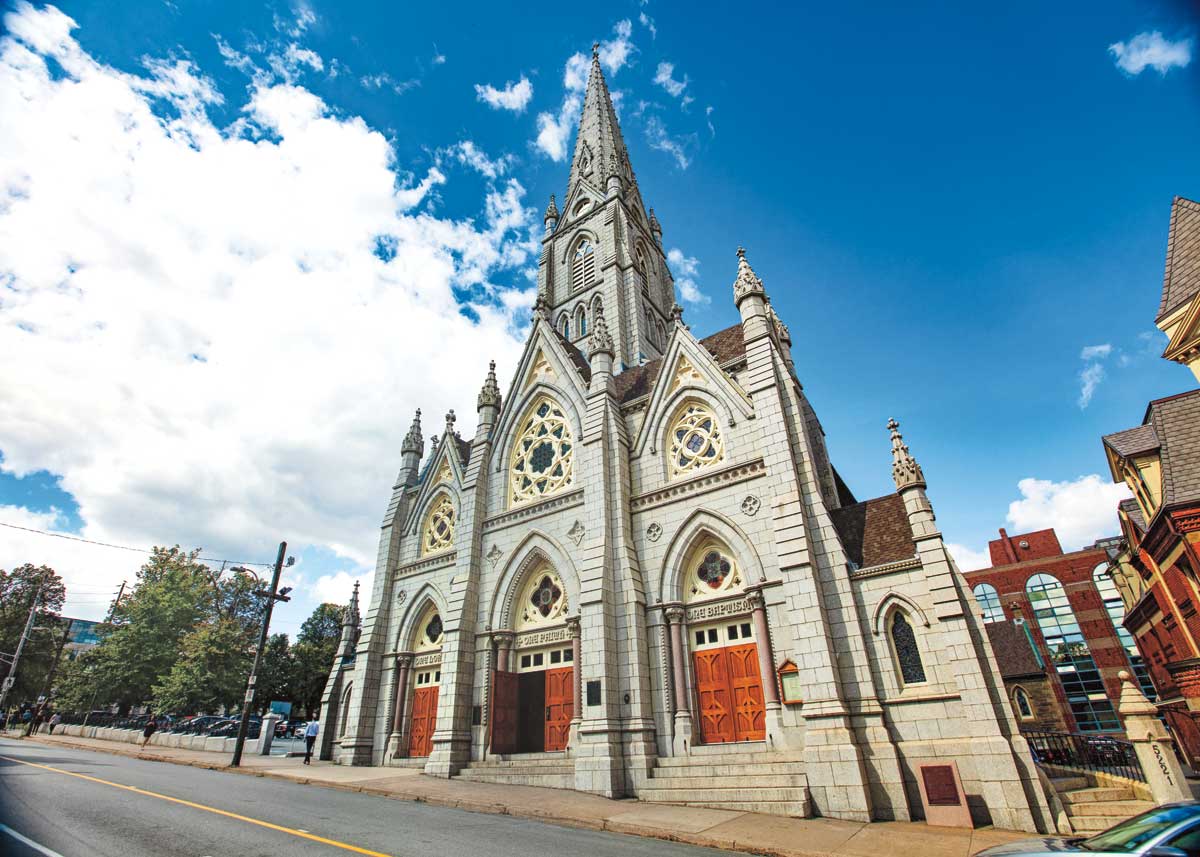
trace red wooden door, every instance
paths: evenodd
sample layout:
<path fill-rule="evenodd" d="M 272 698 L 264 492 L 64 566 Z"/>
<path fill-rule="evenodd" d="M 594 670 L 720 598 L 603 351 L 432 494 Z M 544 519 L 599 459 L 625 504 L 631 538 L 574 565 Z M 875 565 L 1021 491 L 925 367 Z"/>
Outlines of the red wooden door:
<path fill-rule="evenodd" d="M 725 648 L 698 651 L 693 653 L 693 663 L 698 697 L 701 740 L 704 744 L 734 741 L 734 730 L 731 706 L 730 686 Z"/>
<path fill-rule="evenodd" d="M 729 676 L 732 704 L 734 741 L 756 741 L 765 739 L 765 705 L 758 660 L 757 647 L 754 642 L 746 645 L 732 646 L 725 648 Z"/>
<path fill-rule="evenodd" d="M 409 750 L 409 757 L 425 757 L 430 755 L 432 748 L 432 737 L 436 724 L 438 693 L 438 686 L 419 688 L 415 690 L 411 720 Z"/>
<path fill-rule="evenodd" d="M 554 670 L 548 670 L 545 674 L 545 728 L 544 751 L 554 751 L 565 749 L 568 743 L 570 724 L 573 714 L 573 668 L 568 667 Z"/>
<path fill-rule="evenodd" d="M 493 753 L 516 753 L 518 729 L 518 673 L 495 671 L 492 676 L 491 699 L 491 707 L 489 719 L 491 734 L 490 745 Z"/>

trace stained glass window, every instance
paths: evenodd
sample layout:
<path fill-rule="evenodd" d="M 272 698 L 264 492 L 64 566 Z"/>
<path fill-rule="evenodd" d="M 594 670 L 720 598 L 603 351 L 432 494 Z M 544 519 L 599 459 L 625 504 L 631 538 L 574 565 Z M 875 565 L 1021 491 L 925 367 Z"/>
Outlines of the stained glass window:
<path fill-rule="evenodd" d="M 556 492 L 571 484 L 573 476 L 573 440 L 570 427 L 561 408 L 548 398 L 541 398 L 522 421 L 513 453 L 510 483 L 510 501 L 514 505 L 531 501 Z"/>
<path fill-rule="evenodd" d="M 980 583 L 974 587 L 972 591 L 977 603 L 982 610 L 984 623 L 1004 621 L 1005 615 L 999 599 L 997 590 L 993 585 L 986 583 Z"/>
<path fill-rule="evenodd" d="M 516 607 L 519 612 L 516 619 L 516 630 L 555 624 L 565 618 L 568 608 L 568 600 L 561 577 L 549 564 L 543 564 L 530 575 L 522 589 Z"/>
<path fill-rule="evenodd" d="M 927 680 L 914 632 L 905 614 L 898 609 L 893 615 L 891 631 L 892 640 L 904 684 L 922 683 Z"/>
<path fill-rule="evenodd" d="M 1030 701 L 1026 692 L 1023 688 L 1017 687 L 1014 692 L 1014 698 L 1020 719 L 1032 719 L 1034 715 Z"/>
<path fill-rule="evenodd" d="M 671 432 L 670 462 L 672 474 L 676 476 L 686 475 L 723 459 L 723 440 L 714 416 L 706 407 L 698 403 L 689 403 L 682 410 L 673 425 Z"/>
<path fill-rule="evenodd" d="M 430 553 L 446 549 L 452 546 L 453 542 L 455 518 L 455 510 L 453 504 L 448 496 L 443 495 L 432 504 L 426 523 L 422 544 L 423 553 Z"/>
<path fill-rule="evenodd" d="M 425 634 L 429 642 L 435 644 L 439 643 L 443 634 L 443 625 L 439 615 L 435 614 L 428 622 L 425 629 Z"/>

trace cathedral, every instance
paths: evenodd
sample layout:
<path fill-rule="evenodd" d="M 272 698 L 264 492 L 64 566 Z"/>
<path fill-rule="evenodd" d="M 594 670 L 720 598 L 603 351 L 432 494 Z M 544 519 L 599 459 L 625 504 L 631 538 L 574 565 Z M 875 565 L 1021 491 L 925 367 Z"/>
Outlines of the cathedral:
<path fill-rule="evenodd" d="M 595 49 L 566 194 L 546 208 L 533 324 L 510 387 L 502 396 L 492 365 L 478 394 L 475 436 L 460 437 L 452 411 L 426 457 L 419 410 L 402 445 L 400 470 L 384 517 L 370 605 L 361 619 L 356 589 L 323 701 L 320 756 L 340 764 L 421 767 L 427 775 L 555 787 L 676 804 L 856 820 L 923 818 L 921 764 L 953 762 L 974 822 L 1030 831 L 1054 829 L 1028 748 L 1019 734 L 971 594 L 943 544 L 919 465 L 892 420 L 888 422 L 894 493 L 858 502 L 830 461 L 821 425 L 798 380 L 790 336 L 744 250 L 738 248 L 732 296 L 741 322 L 700 340 L 685 325 L 663 251 L 662 227 L 641 196 Z"/>

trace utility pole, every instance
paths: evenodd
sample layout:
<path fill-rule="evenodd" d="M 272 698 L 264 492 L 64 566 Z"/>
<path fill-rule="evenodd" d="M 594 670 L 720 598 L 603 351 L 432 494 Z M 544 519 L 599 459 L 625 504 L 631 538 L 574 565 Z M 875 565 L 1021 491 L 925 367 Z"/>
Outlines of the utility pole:
<path fill-rule="evenodd" d="M 260 638 L 249 679 L 231 766 L 236 767 L 240 765 L 245 740 L 248 732 L 249 720 L 255 695 L 256 680 L 268 638 L 270 621 L 275 601 L 290 601 L 286 590 L 282 593 L 277 592 L 286 552 L 286 542 L 280 542 L 269 591 L 255 593 L 265 597 L 264 612 Z"/>
<path fill-rule="evenodd" d="M 123 595 L 127 582 L 123 580 L 115 600 L 112 603 L 105 620 L 106 623 L 111 623 L 117 608 Z M 100 687 L 98 685 L 94 692 L 92 700 L 88 710 L 85 714 L 82 726 L 86 727 L 90 715 L 95 708 L 96 698 L 97 700 Z M 88 670 L 89 675 L 92 670 Z"/>
<path fill-rule="evenodd" d="M 26 728 L 26 737 L 31 733 L 33 725 L 43 714 L 49 702 L 55 676 L 60 663 L 63 652 L 75 620 L 67 618 L 63 635 L 58 645 L 57 650 L 42 691 L 39 697 L 40 701 L 33 717 Z"/>
<path fill-rule="evenodd" d="M 16 672 L 20 656 L 33 627 L 43 587 L 39 585 L 32 602 L 28 618 L 17 647 L 12 656 L 8 673 L 0 687 L 0 712 L 4 712 L 8 694 L 15 683 Z"/>

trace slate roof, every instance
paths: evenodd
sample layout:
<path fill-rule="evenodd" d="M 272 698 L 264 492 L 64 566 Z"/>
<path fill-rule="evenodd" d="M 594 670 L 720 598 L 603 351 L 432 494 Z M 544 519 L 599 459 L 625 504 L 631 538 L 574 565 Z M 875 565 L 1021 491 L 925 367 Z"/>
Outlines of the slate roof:
<path fill-rule="evenodd" d="M 469 461 L 472 447 L 471 442 L 456 435 L 454 438 L 459 456 L 460 461 L 464 469 Z"/>
<path fill-rule="evenodd" d="M 641 365 L 628 368 L 615 377 L 616 397 L 622 405 L 649 393 L 662 369 L 662 358 Z M 741 322 L 737 323 L 698 341 L 714 356 L 719 364 L 724 364 L 745 355 L 745 345 Z"/>
<path fill-rule="evenodd" d="M 902 498 L 894 493 L 831 511 L 831 518 L 846 550 L 848 558 L 860 568 L 866 568 L 911 558 L 916 554 L 911 528 Z"/>
<path fill-rule="evenodd" d="M 1130 520 L 1140 533 L 1145 533 L 1146 529 L 1146 523 L 1141 508 L 1135 499 L 1129 498 L 1121 501 L 1118 505 L 1120 509 L 1125 512 Z"/>
<path fill-rule="evenodd" d="M 1174 197 L 1170 222 L 1163 290 L 1156 323 L 1190 300 L 1200 289 L 1200 203 L 1182 197 Z"/>
<path fill-rule="evenodd" d="M 1023 628 L 1010 621 L 998 621 L 984 624 L 1002 677 L 1008 679 L 1046 673 L 1043 665 L 1039 664 L 1038 659 Z"/>
<path fill-rule="evenodd" d="M 1160 448 L 1159 439 L 1152 424 L 1145 424 L 1138 427 L 1109 435 L 1103 437 L 1103 442 L 1114 450 L 1119 456 L 1126 458 L 1154 451 Z"/>
<path fill-rule="evenodd" d="M 1200 388 L 1189 392 L 1151 402 L 1146 415 L 1162 442 L 1160 454 L 1162 464 L 1163 502 L 1168 505 L 1200 499 Z"/>
<path fill-rule="evenodd" d="M 559 343 L 566 351 L 585 382 L 590 383 L 591 374 L 590 365 L 587 359 L 579 349 L 562 335 L 562 333 L 552 327 L 552 329 Z"/>

